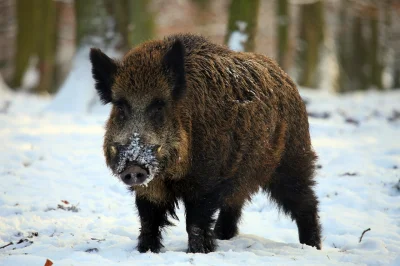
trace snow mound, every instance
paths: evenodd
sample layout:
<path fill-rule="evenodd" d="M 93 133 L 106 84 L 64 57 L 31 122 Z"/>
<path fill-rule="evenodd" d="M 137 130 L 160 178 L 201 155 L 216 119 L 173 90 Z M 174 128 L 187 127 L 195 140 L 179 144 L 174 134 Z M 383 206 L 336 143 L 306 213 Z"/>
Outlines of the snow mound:
<path fill-rule="evenodd" d="M 319 155 L 316 190 L 320 203 L 320 216 L 323 229 L 323 247 L 321 251 L 298 243 L 297 225 L 289 218 L 278 212 L 265 194 L 259 193 L 244 208 L 238 236 L 230 240 L 219 241 L 216 252 L 205 254 L 186 254 L 187 238 L 184 207 L 177 210 L 178 220 L 175 227 L 168 227 L 163 234 L 164 247 L 159 254 L 147 253 L 141 254 L 135 249 L 140 228 L 140 221 L 134 208 L 132 193 L 116 178 L 111 175 L 105 164 L 102 147 L 106 114 L 94 112 L 77 115 L 75 111 L 60 113 L 51 108 L 39 115 L 31 112 L 41 108 L 48 100 L 34 100 L 25 93 L 6 98 L 11 102 L 8 112 L 0 112 L 0 265 L 44 265 L 47 258 L 59 265 L 232 265 L 399 265 L 400 259 L 400 141 L 400 90 L 388 93 L 370 92 L 336 96 L 328 93 L 302 89 L 301 94 L 307 104 L 313 146 Z M 139 141 L 133 141 L 131 152 L 133 159 L 140 154 Z M 368 228 L 372 230 L 366 232 L 360 242 L 361 234 Z M 68 105 L 60 100 L 60 104 L 65 104 L 65 111 L 69 110 Z"/>

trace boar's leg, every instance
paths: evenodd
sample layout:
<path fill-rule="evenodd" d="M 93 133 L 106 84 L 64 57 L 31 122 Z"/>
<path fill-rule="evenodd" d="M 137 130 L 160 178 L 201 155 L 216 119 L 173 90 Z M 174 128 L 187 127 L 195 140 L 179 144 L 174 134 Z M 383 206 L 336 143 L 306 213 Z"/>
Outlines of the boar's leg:
<path fill-rule="evenodd" d="M 175 205 L 173 203 L 168 205 L 168 204 L 161 205 L 152 202 L 143 197 L 136 196 L 136 205 L 139 213 L 141 225 L 140 236 L 139 234 L 137 248 L 139 252 L 143 253 L 149 250 L 157 254 L 163 246 L 161 243 L 162 237 L 161 232 L 164 226 L 172 225 L 168 220 L 167 213 L 171 213 L 172 216 L 176 216 L 174 210 Z"/>
<path fill-rule="evenodd" d="M 190 200 L 184 199 L 185 206 L 186 210 L 186 228 L 188 235 L 188 252 L 193 253 L 207 253 L 215 251 L 216 247 L 216 243 L 215 239 L 211 226 L 214 221 L 213 216 L 217 209 L 218 209 L 216 200 L 213 200 L 213 195 L 206 195 L 201 197 L 201 200 Z"/>
<path fill-rule="evenodd" d="M 230 239 L 238 234 L 238 223 L 241 216 L 242 210 L 242 205 L 238 206 L 223 206 L 220 210 L 220 212 L 214 229 L 214 233 L 217 239 L 223 240 L 227 240 Z"/>
<path fill-rule="evenodd" d="M 312 162 L 306 160 L 303 162 L 310 162 L 309 167 L 302 168 L 301 171 L 293 172 L 293 167 L 285 167 L 284 163 L 279 167 L 273 175 L 270 183 L 264 189 L 269 192 L 271 197 L 284 212 L 292 217 L 297 223 L 300 243 L 315 247 L 321 250 L 321 227 L 319 222 L 318 209 L 318 200 L 313 190 L 313 186 L 315 183 L 312 178 L 314 167 Z"/>

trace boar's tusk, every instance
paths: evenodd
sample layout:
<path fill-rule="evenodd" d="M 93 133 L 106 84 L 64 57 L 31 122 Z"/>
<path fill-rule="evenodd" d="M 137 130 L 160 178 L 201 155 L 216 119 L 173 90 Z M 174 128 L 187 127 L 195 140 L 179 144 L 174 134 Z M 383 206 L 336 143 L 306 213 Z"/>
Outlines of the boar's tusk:
<path fill-rule="evenodd" d="M 111 147 L 110 145 L 110 152 L 112 157 L 114 157 L 116 155 L 117 151 L 116 147 L 112 145 Z"/>

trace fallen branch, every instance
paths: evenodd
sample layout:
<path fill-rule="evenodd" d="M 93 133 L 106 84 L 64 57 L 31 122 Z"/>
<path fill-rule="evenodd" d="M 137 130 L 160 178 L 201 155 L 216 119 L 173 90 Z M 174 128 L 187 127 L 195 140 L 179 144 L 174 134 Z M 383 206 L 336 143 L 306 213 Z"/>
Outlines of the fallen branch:
<path fill-rule="evenodd" d="M 6 247 L 14 244 L 15 243 L 11 242 L 5 245 L 0 247 L 0 249 L 2 249 Z"/>
<path fill-rule="evenodd" d="M 369 227 L 368 229 L 364 230 L 361 235 L 359 241 L 360 244 L 365 233 L 371 230 Z"/>
<path fill-rule="evenodd" d="M 90 239 L 98 242 L 105 241 L 105 239 L 102 239 L 92 238 Z"/>

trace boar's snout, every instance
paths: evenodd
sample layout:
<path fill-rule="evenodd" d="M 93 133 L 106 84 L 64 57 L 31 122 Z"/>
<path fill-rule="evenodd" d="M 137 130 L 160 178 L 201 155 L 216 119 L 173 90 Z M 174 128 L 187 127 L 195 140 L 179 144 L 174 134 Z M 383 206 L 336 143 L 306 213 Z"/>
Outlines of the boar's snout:
<path fill-rule="evenodd" d="M 155 144 L 148 144 L 141 139 L 138 134 L 134 134 L 132 138 L 130 138 L 128 142 L 123 144 L 119 143 L 114 143 L 110 145 L 108 153 L 110 157 L 109 162 L 110 160 L 109 166 L 115 175 L 119 177 L 126 185 L 131 186 L 142 185 L 147 186 L 160 171 L 160 165 L 159 161 L 160 159 L 161 145 Z"/>
<path fill-rule="evenodd" d="M 148 176 L 148 171 L 139 165 L 134 164 L 129 166 L 120 174 L 120 176 L 121 180 L 127 185 L 129 186 L 142 184 L 147 178 Z"/>

